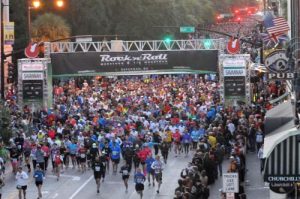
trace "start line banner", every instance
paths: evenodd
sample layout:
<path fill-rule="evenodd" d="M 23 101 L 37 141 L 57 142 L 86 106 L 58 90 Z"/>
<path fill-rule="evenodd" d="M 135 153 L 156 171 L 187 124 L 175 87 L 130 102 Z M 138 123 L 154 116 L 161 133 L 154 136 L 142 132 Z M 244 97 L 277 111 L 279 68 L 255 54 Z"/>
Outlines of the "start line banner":
<path fill-rule="evenodd" d="M 179 50 L 180 51 L 140 51 L 118 52 L 86 52 L 64 53 L 57 53 L 51 54 L 51 59 L 53 76 L 74 76 L 97 75 L 132 75 L 155 74 L 189 73 L 216 73 L 218 65 L 218 50 L 187 50 L 183 51 Z"/>

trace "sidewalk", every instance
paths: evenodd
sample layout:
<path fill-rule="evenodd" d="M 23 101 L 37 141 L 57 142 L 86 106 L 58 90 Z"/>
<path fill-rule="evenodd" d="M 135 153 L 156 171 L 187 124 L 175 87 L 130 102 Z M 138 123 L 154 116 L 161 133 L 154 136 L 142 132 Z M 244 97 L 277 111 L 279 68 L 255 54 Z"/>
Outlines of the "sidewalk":
<path fill-rule="evenodd" d="M 257 157 L 256 153 L 248 153 L 246 156 L 246 161 L 248 172 L 247 170 L 245 181 L 245 190 L 247 197 L 247 199 L 269 199 L 269 187 L 265 185 L 262 174 L 260 172 L 260 163 Z M 222 189 L 222 177 L 219 177 L 217 181 L 212 185 L 210 187 L 210 195 L 209 199 L 219 199 L 220 197 L 220 189 Z M 223 162 L 223 172 L 226 172 L 229 163 L 228 159 Z"/>

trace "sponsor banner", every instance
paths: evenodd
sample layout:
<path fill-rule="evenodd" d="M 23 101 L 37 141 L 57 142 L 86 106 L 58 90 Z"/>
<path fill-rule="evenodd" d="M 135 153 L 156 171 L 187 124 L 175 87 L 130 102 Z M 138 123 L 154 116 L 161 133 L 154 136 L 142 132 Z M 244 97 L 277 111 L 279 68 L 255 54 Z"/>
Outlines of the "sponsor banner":
<path fill-rule="evenodd" d="M 44 70 L 44 66 L 43 63 L 37 63 L 32 62 L 28 63 L 22 63 L 22 71 L 42 71 Z"/>
<path fill-rule="evenodd" d="M 233 57 L 235 58 L 230 58 L 224 59 L 223 64 L 224 69 L 230 67 L 238 67 L 245 66 L 246 64 L 246 62 L 244 58 L 243 57 L 239 58 L 240 57 Z"/>
<path fill-rule="evenodd" d="M 42 100 L 43 98 L 43 80 L 24 80 L 23 83 L 23 98 L 24 102 L 38 102 Z"/>
<path fill-rule="evenodd" d="M 224 75 L 225 77 L 232 76 L 246 76 L 246 70 L 242 68 L 238 69 L 232 68 L 230 69 L 224 68 Z"/>
<path fill-rule="evenodd" d="M 201 73 L 203 71 L 217 72 L 218 62 L 218 50 L 187 50 L 185 51 L 147 51 L 113 52 L 87 52 L 65 53 L 57 53 L 51 54 L 52 70 L 54 76 L 74 75 L 83 74 L 94 75 L 107 73 L 111 75 L 118 74 L 120 75 L 125 74 L 146 74 L 181 72 Z"/>
<path fill-rule="evenodd" d="M 36 73 L 30 72 L 26 72 L 28 73 L 22 73 L 22 80 L 43 80 L 44 78 L 44 76 L 43 72 L 34 72 Z"/>
<path fill-rule="evenodd" d="M 235 99 L 239 99 L 240 97 L 244 98 L 246 93 L 245 86 L 245 76 L 230 76 L 228 77 L 224 77 L 224 94 L 225 98 Z"/>

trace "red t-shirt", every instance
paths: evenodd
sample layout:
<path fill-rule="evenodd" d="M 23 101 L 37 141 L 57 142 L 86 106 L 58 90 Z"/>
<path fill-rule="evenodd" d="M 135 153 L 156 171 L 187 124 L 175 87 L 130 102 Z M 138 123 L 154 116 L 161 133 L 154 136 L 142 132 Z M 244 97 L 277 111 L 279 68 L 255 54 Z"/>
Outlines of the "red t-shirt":
<path fill-rule="evenodd" d="M 52 129 L 48 131 L 48 136 L 53 140 L 55 138 L 56 132 Z"/>

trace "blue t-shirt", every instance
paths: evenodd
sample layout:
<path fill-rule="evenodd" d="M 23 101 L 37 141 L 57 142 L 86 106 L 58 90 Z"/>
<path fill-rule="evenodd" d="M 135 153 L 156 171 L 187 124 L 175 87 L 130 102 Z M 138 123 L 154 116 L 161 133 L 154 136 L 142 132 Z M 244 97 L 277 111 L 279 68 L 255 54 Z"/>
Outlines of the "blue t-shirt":
<path fill-rule="evenodd" d="M 78 146 L 74 143 L 70 143 L 72 144 L 69 144 L 68 149 L 69 147 L 70 154 L 76 154 Z"/>
<path fill-rule="evenodd" d="M 152 168 L 151 167 L 152 163 L 156 160 L 152 157 L 151 158 L 147 158 L 145 162 L 146 164 L 146 168 L 148 173 L 151 172 Z"/>
<path fill-rule="evenodd" d="M 112 152 L 111 153 L 111 159 L 120 159 L 120 154 L 121 150 L 120 146 L 116 144 L 117 145 L 113 146 L 110 147 Z"/>
<path fill-rule="evenodd" d="M 42 182 L 43 180 L 44 175 L 43 171 L 39 170 L 36 170 L 34 173 L 33 177 L 34 177 L 36 182 Z"/>
<path fill-rule="evenodd" d="M 191 133 L 191 137 L 194 142 L 198 142 L 200 137 L 200 132 L 196 130 L 193 130 Z"/>
<path fill-rule="evenodd" d="M 145 177 L 142 173 L 136 173 L 134 177 L 134 180 L 136 184 L 143 184 L 146 178 Z"/>

